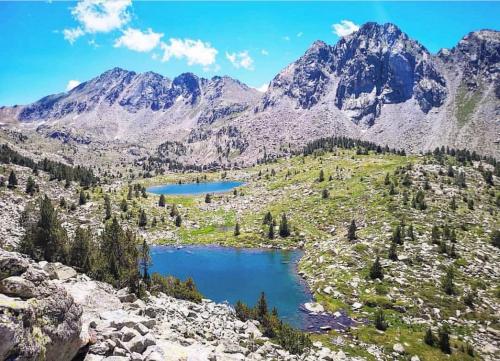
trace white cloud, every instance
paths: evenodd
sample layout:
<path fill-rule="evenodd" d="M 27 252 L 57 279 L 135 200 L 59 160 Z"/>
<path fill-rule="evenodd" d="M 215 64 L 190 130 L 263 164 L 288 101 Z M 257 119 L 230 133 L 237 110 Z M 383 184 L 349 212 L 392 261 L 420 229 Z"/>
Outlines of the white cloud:
<path fill-rule="evenodd" d="M 289 36 L 285 36 L 284 35 L 283 40 L 288 41 L 290 41 L 290 37 Z"/>
<path fill-rule="evenodd" d="M 79 27 L 72 29 L 64 29 L 63 31 L 64 39 L 68 41 L 71 44 L 73 44 L 77 39 L 78 38 L 84 35 L 84 31 Z"/>
<path fill-rule="evenodd" d="M 303 36 L 303 32 L 299 32 L 295 35 L 298 37 L 302 37 Z"/>
<path fill-rule="evenodd" d="M 342 37 L 346 36 L 358 30 L 359 26 L 349 20 L 343 20 L 339 23 L 333 24 L 332 27 L 333 31 L 337 36 Z"/>
<path fill-rule="evenodd" d="M 80 84 L 82 83 L 78 80 L 69 80 L 66 87 L 66 91 L 69 91 L 76 87 Z"/>
<path fill-rule="evenodd" d="M 137 29 L 129 28 L 124 31 L 122 36 L 115 41 L 114 47 L 125 47 L 131 50 L 139 52 L 148 52 L 152 50 L 157 47 L 163 34 L 153 32 L 150 27 L 146 32 L 142 32 Z"/>
<path fill-rule="evenodd" d="M 269 84 L 268 83 L 264 83 L 259 87 L 254 88 L 258 91 L 263 93 L 267 91 L 269 86 Z"/>
<path fill-rule="evenodd" d="M 216 56 L 218 52 L 215 48 L 212 47 L 210 43 L 199 40 L 185 39 L 179 39 L 171 38 L 169 40 L 170 44 L 162 42 L 160 45 L 163 52 L 162 62 L 168 62 L 172 57 L 180 59 L 185 57 L 189 66 L 197 64 L 206 67 L 215 63 Z"/>
<path fill-rule="evenodd" d="M 130 21 L 130 15 L 127 9 L 131 4 L 131 0 L 81 0 L 72 11 L 73 15 L 78 22 L 80 22 L 86 32 L 90 33 L 105 32 L 109 32 L 113 30 L 118 29 Z"/>
<path fill-rule="evenodd" d="M 269 53 L 266 49 L 262 49 L 261 52 L 262 55 L 267 56 L 269 55 Z"/>
<path fill-rule="evenodd" d="M 64 38 L 72 44 L 79 37 L 87 33 L 106 33 L 121 28 L 130 21 L 131 15 L 127 10 L 131 4 L 131 0 L 80 0 L 71 12 L 74 18 L 80 24 L 75 28 L 63 30 Z"/>
<path fill-rule="evenodd" d="M 238 53 L 230 53 L 226 52 L 226 57 L 237 70 L 239 67 L 249 70 L 253 70 L 253 60 L 250 56 L 247 50 L 245 50 Z"/>

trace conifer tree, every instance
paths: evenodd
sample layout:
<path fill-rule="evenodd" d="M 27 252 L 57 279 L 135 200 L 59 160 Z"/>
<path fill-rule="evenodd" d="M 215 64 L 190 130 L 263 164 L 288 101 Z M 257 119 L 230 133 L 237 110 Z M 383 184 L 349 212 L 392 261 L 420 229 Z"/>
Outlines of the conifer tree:
<path fill-rule="evenodd" d="M 268 232 L 268 238 L 270 239 L 274 239 L 275 236 L 274 231 L 274 226 L 273 222 L 270 222 Z"/>
<path fill-rule="evenodd" d="M 450 209 L 454 211 L 455 210 L 458 208 L 456 203 L 456 199 L 455 196 L 453 196 L 450 202 Z"/>
<path fill-rule="evenodd" d="M 454 275 L 454 270 L 452 266 L 449 266 L 446 271 L 445 275 L 442 277 L 441 281 L 441 285 L 443 290 L 446 294 L 451 295 L 455 294 Z"/>
<path fill-rule="evenodd" d="M 394 243 L 398 245 L 404 244 L 403 243 L 401 227 L 400 225 L 397 225 L 393 232 L 392 241 Z"/>
<path fill-rule="evenodd" d="M 455 181 L 457 186 L 461 188 L 466 188 L 465 174 L 463 171 L 459 171 L 457 175 L 456 176 Z"/>
<path fill-rule="evenodd" d="M 165 207 L 166 199 L 165 201 L 165 197 L 162 193 L 159 198 L 159 199 L 158 203 L 159 207 Z"/>
<path fill-rule="evenodd" d="M 375 316 L 375 326 L 377 330 L 383 331 L 387 330 L 388 326 L 387 322 L 385 321 L 385 317 L 382 309 L 380 308 L 376 311 Z"/>
<path fill-rule="evenodd" d="M 140 248 L 139 253 L 139 265 L 141 269 L 142 273 L 142 278 L 145 283 L 145 284 L 149 285 L 150 281 L 149 268 L 151 266 L 151 262 L 150 249 L 145 239 L 144 239 Z"/>
<path fill-rule="evenodd" d="M 268 310 L 266 298 L 264 292 L 261 292 L 261 294 L 257 303 L 256 308 L 256 312 L 257 316 L 260 321 L 264 319 L 268 314 Z"/>
<path fill-rule="evenodd" d="M 18 181 L 15 173 L 14 170 L 11 170 L 11 173 L 9 174 L 8 183 L 8 188 L 10 188 L 12 189 L 17 187 L 18 183 Z"/>
<path fill-rule="evenodd" d="M 205 203 L 211 203 L 212 199 L 210 194 L 208 192 L 205 197 Z"/>
<path fill-rule="evenodd" d="M 284 238 L 290 236 L 290 231 L 287 218 L 285 213 L 283 213 L 282 216 L 279 227 L 279 235 Z"/>
<path fill-rule="evenodd" d="M 263 224 L 271 224 L 273 220 L 273 218 L 271 212 L 267 212 L 264 217 L 263 222 Z"/>
<path fill-rule="evenodd" d="M 240 234 L 240 225 L 238 221 L 235 226 L 234 232 L 234 236 L 239 236 Z"/>
<path fill-rule="evenodd" d="M 411 241 L 414 241 L 415 239 L 414 229 L 412 224 L 410 224 L 407 231 L 407 237 L 410 238 Z"/>
<path fill-rule="evenodd" d="M 389 185 L 391 183 L 390 180 L 389 175 L 387 172 L 384 179 L 384 185 Z"/>
<path fill-rule="evenodd" d="M 321 169 L 319 174 L 318 181 L 319 182 L 323 182 L 325 180 L 324 173 L 323 169 Z"/>
<path fill-rule="evenodd" d="M 499 231 L 498 229 L 494 231 L 491 236 L 491 241 L 492 245 L 498 248 L 500 248 L 500 229 Z"/>
<path fill-rule="evenodd" d="M 356 224 L 354 219 L 353 219 L 350 224 L 347 235 L 348 240 L 353 241 L 351 240 L 356 240 L 357 238 L 356 234 L 357 228 Z"/>
<path fill-rule="evenodd" d="M 88 275 L 92 273 L 94 269 L 95 255 L 91 229 L 87 228 L 78 227 L 75 232 L 75 236 L 70 249 L 69 261 L 70 265 L 74 267 L 79 271 Z"/>
<path fill-rule="evenodd" d="M 429 327 L 426 331 L 424 338 L 425 345 L 426 344 L 430 346 L 434 346 L 436 341 L 433 333 L 431 328 Z"/>
<path fill-rule="evenodd" d="M 170 212 L 170 217 L 175 217 L 179 215 L 179 212 L 177 208 L 176 204 L 172 204 Z"/>
<path fill-rule="evenodd" d="M 138 227 L 145 228 L 147 225 L 147 217 L 146 213 L 144 209 L 141 209 L 140 211 L 138 225 L 140 226 Z"/>
<path fill-rule="evenodd" d="M 87 198 L 83 190 L 83 189 L 80 190 L 79 199 L 79 205 L 83 205 L 86 204 L 87 200 Z"/>
<path fill-rule="evenodd" d="M 175 225 L 176 227 L 180 227 L 182 223 L 182 218 L 180 214 L 177 214 L 177 215 L 175 219 Z"/>
<path fill-rule="evenodd" d="M 388 258 L 393 261 L 397 261 L 398 259 L 397 252 L 396 243 L 392 242 L 388 252 Z"/>
<path fill-rule="evenodd" d="M 379 256 L 377 256 L 376 259 L 372 265 L 370 269 L 369 275 L 372 280 L 377 279 L 378 279 L 382 280 L 384 276 L 383 277 L 383 273 L 382 266 L 381 267 Z"/>
<path fill-rule="evenodd" d="M 329 193 L 328 189 L 324 188 L 326 189 L 323 189 L 322 194 L 322 198 L 324 199 L 328 199 L 329 197 Z"/>
<path fill-rule="evenodd" d="M 431 239 L 433 244 L 438 244 L 440 241 L 440 237 L 441 237 L 440 233 L 439 228 L 437 225 L 433 225 L 431 233 Z"/>
<path fill-rule="evenodd" d="M 127 212 L 128 208 L 128 204 L 126 200 L 127 199 L 122 199 L 121 203 L 120 204 L 120 208 L 122 212 Z"/>
<path fill-rule="evenodd" d="M 33 196 L 36 191 L 36 185 L 34 180 L 30 175 L 27 180 L 26 187 L 26 193 L 32 196 Z"/>
<path fill-rule="evenodd" d="M 439 329 L 439 339 L 438 341 L 439 347 L 443 353 L 450 354 L 452 353 L 450 344 L 449 339 L 449 331 L 448 327 L 445 325 Z"/>
<path fill-rule="evenodd" d="M 111 201 L 109 195 L 106 194 L 104 197 L 105 216 L 105 220 L 109 220 L 111 218 L 112 214 L 111 205 Z"/>
<path fill-rule="evenodd" d="M 133 196 L 133 190 L 131 186 L 129 186 L 128 191 L 127 198 L 128 200 L 132 200 Z"/>

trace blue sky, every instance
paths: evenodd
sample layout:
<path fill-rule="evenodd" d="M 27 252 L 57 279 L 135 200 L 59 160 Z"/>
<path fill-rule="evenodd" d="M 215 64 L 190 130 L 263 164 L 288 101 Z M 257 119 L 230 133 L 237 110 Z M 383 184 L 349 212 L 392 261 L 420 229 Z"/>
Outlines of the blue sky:
<path fill-rule="evenodd" d="M 172 78 L 181 73 L 189 71 L 201 76 L 229 75 L 257 88 L 267 84 L 281 69 L 304 53 L 313 41 L 320 39 L 330 44 L 336 43 L 341 35 L 368 21 L 394 23 L 433 52 L 445 47 L 452 47 L 468 32 L 486 28 L 500 30 L 500 2 L 494 2 L 240 2 L 149 2 L 125 0 L 83 0 L 78 2 L 0 2 L 0 105 L 26 104 L 48 94 L 62 92 L 81 81 L 87 80 L 115 66 L 139 72 L 151 70 Z"/>

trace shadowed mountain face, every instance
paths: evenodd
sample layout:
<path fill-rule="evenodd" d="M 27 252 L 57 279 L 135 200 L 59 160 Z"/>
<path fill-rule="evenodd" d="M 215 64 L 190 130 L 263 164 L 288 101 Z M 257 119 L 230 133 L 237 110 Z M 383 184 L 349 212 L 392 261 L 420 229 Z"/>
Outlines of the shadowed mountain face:
<path fill-rule="evenodd" d="M 200 78 L 188 72 L 171 80 L 153 72 L 138 73 L 115 68 L 64 93 L 48 96 L 30 105 L 0 108 L 0 121 L 6 123 L 28 122 L 47 134 L 64 129 L 65 134 L 77 132 L 94 139 L 148 140 L 151 145 L 173 140 L 187 144 L 185 161 L 212 162 L 228 162 L 231 153 L 233 160 L 255 161 L 261 148 L 265 146 L 268 152 L 276 152 L 284 144 L 300 145 L 317 137 L 336 134 L 362 138 L 412 151 L 428 150 L 438 146 L 466 147 L 497 156 L 496 144 L 500 128 L 497 120 L 500 112 L 500 32 L 491 30 L 484 30 L 468 34 L 453 49 L 443 49 L 436 55 L 431 54 L 421 45 L 392 24 L 367 23 L 356 32 L 343 38 L 333 46 L 318 40 L 296 61 L 287 66 L 271 81 L 267 92 L 263 94 L 229 77 Z M 202 151 L 210 155 L 198 158 Z"/>

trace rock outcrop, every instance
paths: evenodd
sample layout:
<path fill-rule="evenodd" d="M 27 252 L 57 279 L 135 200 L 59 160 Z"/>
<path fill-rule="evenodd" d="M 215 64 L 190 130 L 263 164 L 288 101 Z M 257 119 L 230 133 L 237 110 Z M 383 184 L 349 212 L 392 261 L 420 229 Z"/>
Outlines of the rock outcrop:
<path fill-rule="evenodd" d="M 362 359 L 347 357 L 342 351 L 334 352 L 317 343 L 303 355 L 292 355 L 262 335 L 257 321 L 240 322 L 231 306 L 204 300 L 199 304 L 172 298 L 162 294 L 156 296 L 150 295 L 146 301 L 137 298 L 125 289 L 117 291 L 107 284 L 95 281 L 84 275 L 78 274 L 69 267 L 56 263 L 36 262 L 18 253 L 0 250 L 0 359 L 68 361 L 74 358 L 87 361 L 149 361 L 210 360 L 225 361 L 242 360 L 338 360 L 353 361 Z"/>

